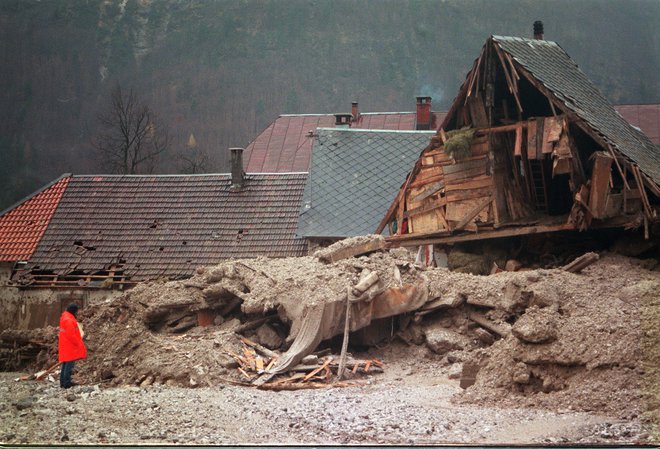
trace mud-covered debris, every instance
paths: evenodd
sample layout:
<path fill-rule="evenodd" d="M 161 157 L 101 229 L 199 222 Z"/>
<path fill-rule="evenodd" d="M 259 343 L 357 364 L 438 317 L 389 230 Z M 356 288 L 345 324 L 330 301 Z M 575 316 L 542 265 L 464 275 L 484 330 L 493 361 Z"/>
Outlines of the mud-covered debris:
<path fill-rule="evenodd" d="M 530 343 L 543 343 L 552 341 L 557 338 L 557 323 L 560 317 L 556 312 L 549 308 L 540 309 L 536 307 L 529 307 L 526 311 L 514 324 L 511 329 L 514 335 L 520 340 Z"/>
<path fill-rule="evenodd" d="M 372 252 L 385 249 L 385 238 L 381 235 L 367 235 L 348 238 L 337 242 L 330 246 L 319 250 L 314 253 L 314 257 L 326 263 L 332 263 L 346 258 L 358 256 Z"/>

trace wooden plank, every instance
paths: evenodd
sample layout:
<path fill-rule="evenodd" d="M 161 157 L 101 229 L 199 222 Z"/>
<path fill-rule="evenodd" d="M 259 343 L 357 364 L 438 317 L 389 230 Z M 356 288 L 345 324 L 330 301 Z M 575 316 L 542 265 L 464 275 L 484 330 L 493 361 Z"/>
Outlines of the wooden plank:
<path fill-rule="evenodd" d="M 544 122 L 545 124 L 544 118 L 536 121 L 536 157 L 539 161 L 543 159 L 543 148 L 544 126 Z"/>
<path fill-rule="evenodd" d="M 432 211 L 419 214 L 413 217 L 409 218 L 413 232 L 417 233 L 422 232 L 429 232 L 439 230 L 440 227 L 435 213 Z"/>
<path fill-rule="evenodd" d="M 435 161 L 434 160 L 433 156 L 431 156 L 425 155 L 421 157 L 422 161 L 422 167 L 426 167 L 430 165 L 433 165 Z"/>
<path fill-rule="evenodd" d="M 485 107 L 481 98 L 476 97 L 472 96 L 473 97 L 468 97 L 467 102 L 473 126 L 476 127 L 487 127 L 489 123 L 486 113 Z"/>
<path fill-rule="evenodd" d="M 649 202 L 639 170 L 639 167 L 636 165 L 632 165 L 632 171 L 639 189 L 646 217 L 650 219 L 653 218 L 654 215 Z"/>
<path fill-rule="evenodd" d="M 523 131 L 522 123 L 518 121 L 517 125 L 515 129 L 515 135 L 514 156 L 516 156 L 521 157 L 522 153 L 521 152 L 522 145 Z"/>
<path fill-rule="evenodd" d="M 464 180 L 471 178 L 475 178 L 481 176 L 488 176 L 487 171 L 487 167 L 482 167 L 447 175 L 444 175 L 444 180 L 447 185 L 452 184 L 459 183 Z"/>
<path fill-rule="evenodd" d="M 536 142 L 537 136 L 537 131 L 536 133 L 537 127 L 536 120 L 533 119 L 528 121 L 527 132 L 527 155 L 528 159 L 536 159 L 537 151 L 536 152 L 537 140 Z"/>
<path fill-rule="evenodd" d="M 428 185 L 422 192 L 409 199 L 409 201 L 414 202 L 418 202 L 422 201 L 436 193 L 441 190 L 445 187 L 444 181 L 438 181 Z"/>
<path fill-rule="evenodd" d="M 421 214 L 426 213 L 446 205 L 446 198 L 441 198 L 422 206 L 409 210 L 404 212 L 404 218 L 410 217 Z"/>
<path fill-rule="evenodd" d="M 490 204 L 492 200 L 492 195 L 491 197 L 486 198 L 478 203 L 477 206 L 472 209 L 456 226 L 453 230 L 461 230 L 472 220 L 486 207 Z"/>
<path fill-rule="evenodd" d="M 578 273 L 588 266 L 594 263 L 599 260 L 599 255 L 594 252 L 588 252 L 577 258 L 568 264 L 562 267 L 562 270 L 574 273 Z"/>
<path fill-rule="evenodd" d="M 481 175 L 475 178 L 468 178 L 468 180 L 463 181 L 459 183 L 450 184 L 445 187 L 445 192 L 464 190 L 478 189 L 480 188 L 491 187 L 493 183 L 492 177 L 485 175 Z"/>
<path fill-rule="evenodd" d="M 457 173 L 463 171 L 471 170 L 472 169 L 481 168 L 485 169 L 487 165 L 488 160 L 484 156 L 484 158 L 474 161 L 463 162 L 455 164 L 450 166 L 444 167 L 443 171 L 445 175 Z"/>
<path fill-rule="evenodd" d="M 391 204 L 388 210 L 376 229 L 374 233 L 379 234 L 384 230 L 385 226 L 391 222 L 391 218 L 399 204 L 399 200 L 403 193 L 403 185 L 394 200 Z"/>
<path fill-rule="evenodd" d="M 444 180 L 446 176 L 442 175 L 438 175 L 433 177 L 421 180 L 418 180 L 410 184 L 410 188 L 418 188 L 435 182 Z"/>
<path fill-rule="evenodd" d="M 319 251 L 318 259 L 328 263 L 333 263 L 337 261 L 379 250 L 383 250 L 385 247 L 384 240 L 380 237 L 369 241 L 349 247 L 345 247 L 335 251 L 329 252 L 323 252 L 323 250 Z"/>
<path fill-rule="evenodd" d="M 422 166 L 415 180 L 425 180 L 432 177 L 435 177 L 444 173 L 443 167 L 439 166 L 428 167 Z"/>
<path fill-rule="evenodd" d="M 485 316 L 477 312 L 468 312 L 468 318 L 476 323 L 489 330 L 496 333 L 502 337 L 505 337 L 511 333 L 511 326 L 507 323 L 499 324 L 495 323 L 490 320 Z"/>
<path fill-rule="evenodd" d="M 402 237 L 395 239 L 393 238 L 387 239 L 393 242 L 396 241 L 399 246 L 413 247 L 428 244 L 449 244 L 462 242 L 496 238 L 556 232 L 576 229 L 574 225 L 569 223 L 563 223 L 558 225 L 549 225 L 531 226 L 516 228 L 507 228 L 490 231 L 481 231 L 476 234 L 470 234 L 464 235 L 435 237 L 431 236 L 427 237 L 420 237 L 413 235 Z"/>
<path fill-rule="evenodd" d="M 563 117 L 547 117 L 545 126 L 547 130 L 547 142 L 558 142 L 562 134 L 563 128 Z"/>
<path fill-rule="evenodd" d="M 589 207 L 593 214 L 594 218 L 600 219 L 605 217 L 607 198 L 609 191 L 609 182 L 613 160 L 609 154 L 601 152 L 594 153 L 594 157 L 591 182 L 591 187 L 589 197 Z"/>
<path fill-rule="evenodd" d="M 480 198 L 485 197 L 490 197 L 492 192 L 492 188 L 481 188 L 483 189 L 463 190 L 447 193 L 447 203 L 458 201 Z"/>
<path fill-rule="evenodd" d="M 542 154 L 550 154 L 553 150 L 553 143 L 550 139 L 550 135 L 554 130 L 553 125 L 554 117 L 549 117 L 544 120 L 543 131 L 543 136 L 542 140 L 541 149 Z"/>

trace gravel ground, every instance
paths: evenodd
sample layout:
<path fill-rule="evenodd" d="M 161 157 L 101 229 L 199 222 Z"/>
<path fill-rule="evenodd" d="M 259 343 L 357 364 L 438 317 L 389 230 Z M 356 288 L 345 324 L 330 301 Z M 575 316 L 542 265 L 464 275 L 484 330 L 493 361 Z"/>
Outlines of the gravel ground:
<path fill-rule="evenodd" d="M 565 410 L 556 412 L 534 409 L 501 409 L 451 404 L 450 400 L 460 389 L 456 382 L 441 376 L 433 378 L 426 373 L 413 373 L 404 369 L 368 377 L 358 386 L 331 389 L 273 392 L 231 385 L 192 389 L 166 386 L 102 388 L 97 385 L 77 386 L 65 391 L 52 382 L 15 381 L 20 373 L 0 373 L 0 442 L 12 444 L 399 444 L 410 445 L 452 443 L 491 444 L 590 443 L 631 443 L 648 441 L 637 422 L 621 422 L 611 417 Z"/>

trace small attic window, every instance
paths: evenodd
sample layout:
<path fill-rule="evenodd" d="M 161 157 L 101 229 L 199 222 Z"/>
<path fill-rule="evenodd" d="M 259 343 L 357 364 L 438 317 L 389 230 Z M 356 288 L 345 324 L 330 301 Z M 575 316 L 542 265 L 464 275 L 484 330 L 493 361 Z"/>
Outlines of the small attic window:
<path fill-rule="evenodd" d="M 83 246 L 83 242 L 79 240 L 75 241 L 74 242 L 74 246 Z"/>

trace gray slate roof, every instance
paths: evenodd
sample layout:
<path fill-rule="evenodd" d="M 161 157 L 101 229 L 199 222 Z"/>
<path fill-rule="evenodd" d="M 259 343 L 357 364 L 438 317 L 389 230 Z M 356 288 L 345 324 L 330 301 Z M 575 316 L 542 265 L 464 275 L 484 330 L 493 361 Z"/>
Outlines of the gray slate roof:
<path fill-rule="evenodd" d="M 281 173 L 277 174 L 247 174 L 244 189 L 236 191 L 231 190 L 231 174 L 179 175 L 92 175 L 72 176 L 46 231 L 27 267 L 51 271 L 57 274 L 90 273 L 109 268 L 111 264 L 122 264 L 125 275 L 136 281 L 166 277 L 172 279 L 189 277 L 199 265 L 213 265 L 230 258 L 250 258 L 260 256 L 280 257 L 303 256 L 306 251 L 306 242 L 294 236 L 307 173 Z"/>
<path fill-rule="evenodd" d="M 563 102 L 592 128 L 596 132 L 623 154 L 639 165 L 640 169 L 656 182 L 660 184 L 660 149 L 652 143 L 648 137 L 633 127 L 616 112 L 614 108 L 561 47 L 555 42 L 514 37 L 492 36 L 494 41 Z"/>
<path fill-rule="evenodd" d="M 319 128 L 315 138 L 309 177 L 305 190 L 297 234 L 304 237 L 347 237 L 373 233 L 398 192 L 401 185 L 422 151 L 429 143 L 435 131 L 374 131 L 353 129 Z"/>

